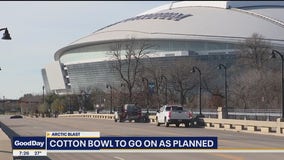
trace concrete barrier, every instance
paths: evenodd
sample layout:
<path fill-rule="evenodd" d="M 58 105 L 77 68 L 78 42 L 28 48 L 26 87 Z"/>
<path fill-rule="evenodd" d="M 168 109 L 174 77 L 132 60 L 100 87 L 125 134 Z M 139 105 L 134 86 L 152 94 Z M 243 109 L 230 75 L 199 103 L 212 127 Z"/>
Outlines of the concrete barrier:
<path fill-rule="evenodd" d="M 259 121 L 245 120 L 225 119 L 205 118 L 204 119 L 204 120 L 206 124 L 205 128 L 209 128 L 216 129 L 234 131 L 242 132 L 257 133 L 262 134 L 279 135 L 284 136 L 284 122 L 281 122 L 279 118 L 277 121 Z M 156 121 L 155 116 L 150 116 L 150 122 L 153 123 Z"/>
<path fill-rule="evenodd" d="M 232 124 L 224 124 L 224 128 L 227 129 L 231 129 L 232 128 Z"/>
<path fill-rule="evenodd" d="M 205 123 L 207 123 L 207 128 L 214 128 L 228 130 L 233 130 L 246 132 L 261 133 L 284 135 L 284 122 L 280 122 L 280 118 L 276 121 L 260 121 L 244 120 L 224 119 L 218 119 L 204 118 Z M 215 124 L 211 127 L 212 125 L 209 124 Z M 221 127 L 223 124 L 224 128 Z"/>
<path fill-rule="evenodd" d="M 70 117 L 77 118 L 88 118 L 99 119 L 114 120 L 114 114 L 62 114 L 64 115 L 59 115 L 59 117 L 68 117 L 72 118 Z"/>
<path fill-rule="evenodd" d="M 245 130 L 245 129 L 244 125 L 241 125 L 237 124 L 236 126 L 235 124 L 235 129 L 236 131 L 240 131 Z"/>
<path fill-rule="evenodd" d="M 281 122 L 279 118 L 277 121 L 263 121 L 243 120 L 227 119 L 223 119 L 217 118 L 219 119 L 211 118 L 204 118 L 204 121 L 206 124 L 205 128 L 210 128 L 217 129 L 234 131 L 243 132 L 257 133 L 262 134 L 279 135 L 284 136 L 284 122 Z M 103 119 L 110 120 L 114 120 L 114 114 L 65 114 L 63 115 L 59 115 L 59 117 L 71 117 L 84 118 Z M 156 123 L 156 119 L 155 115 L 151 115 L 150 117 L 149 115 L 150 123 Z"/>

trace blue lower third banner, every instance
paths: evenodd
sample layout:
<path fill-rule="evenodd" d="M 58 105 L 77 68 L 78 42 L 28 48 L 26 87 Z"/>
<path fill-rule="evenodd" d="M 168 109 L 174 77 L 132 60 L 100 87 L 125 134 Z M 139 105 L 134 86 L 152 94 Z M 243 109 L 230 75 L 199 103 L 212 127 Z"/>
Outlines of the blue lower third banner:
<path fill-rule="evenodd" d="M 69 150 L 88 150 L 115 149 L 217 149 L 218 147 L 217 137 L 101 137 L 99 138 L 47 138 L 47 150 L 56 150 L 60 151 Z"/>
<path fill-rule="evenodd" d="M 13 156 L 46 156 L 48 152 L 113 152 L 117 151 L 122 152 L 127 151 L 142 152 L 149 151 L 149 152 L 160 151 L 158 152 L 171 150 L 180 151 L 188 151 L 191 149 L 218 149 L 218 141 L 217 137 L 100 137 L 99 134 L 95 134 L 87 132 L 67 132 L 48 132 L 47 137 L 13 137 Z"/>

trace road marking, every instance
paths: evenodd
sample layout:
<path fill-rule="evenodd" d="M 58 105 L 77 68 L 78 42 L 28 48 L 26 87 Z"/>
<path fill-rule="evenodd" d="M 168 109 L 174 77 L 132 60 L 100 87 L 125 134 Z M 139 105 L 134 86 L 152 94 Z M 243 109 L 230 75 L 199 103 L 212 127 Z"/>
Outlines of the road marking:
<path fill-rule="evenodd" d="M 215 153 L 211 153 L 212 155 L 224 158 L 231 160 L 244 160 L 244 158 L 243 157 L 235 156 L 227 154 Z"/>
<path fill-rule="evenodd" d="M 112 158 L 114 158 L 120 160 L 126 160 L 124 158 L 118 157 L 116 156 Z"/>
<path fill-rule="evenodd" d="M 229 146 L 228 143 L 230 144 L 230 143 L 234 145 L 237 145 L 238 144 L 242 146 L 245 146 L 250 149 L 251 148 L 256 148 L 255 146 L 257 145 L 253 144 L 248 144 L 247 142 L 243 142 L 236 139 L 234 140 L 225 140 L 221 138 L 218 139 L 218 145 L 219 146 Z M 217 148 L 220 149 L 227 149 L 225 148 Z M 225 142 L 221 144 L 222 143 L 219 143 L 220 142 Z M 234 150 L 235 148 L 237 149 L 239 148 L 235 147 Z"/>

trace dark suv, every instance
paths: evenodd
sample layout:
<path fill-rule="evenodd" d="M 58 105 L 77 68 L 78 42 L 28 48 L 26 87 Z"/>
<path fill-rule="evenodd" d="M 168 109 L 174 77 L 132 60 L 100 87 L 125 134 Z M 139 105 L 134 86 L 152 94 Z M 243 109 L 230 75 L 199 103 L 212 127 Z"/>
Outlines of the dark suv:
<path fill-rule="evenodd" d="M 117 107 L 115 113 L 115 122 L 120 121 L 118 122 L 123 122 L 128 120 L 130 123 L 133 119 L 136 122 L 141 122 L 145 119 L 144 118 L 142 115 L 142 109 L 138 106 L 134 104 L 126 104 L 122 107 Z"/>

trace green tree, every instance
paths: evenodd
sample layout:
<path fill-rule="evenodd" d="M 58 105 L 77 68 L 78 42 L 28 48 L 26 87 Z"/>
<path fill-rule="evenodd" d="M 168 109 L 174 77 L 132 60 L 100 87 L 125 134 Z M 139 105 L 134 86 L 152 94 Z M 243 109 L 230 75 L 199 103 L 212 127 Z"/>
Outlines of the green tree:
<path fill-rule="evenodd" d="M 50 94 L 46 96 L 45 99 L 46 104 L 47 102 L 48 107 L 50 107 L 53 102 L 58 96 L 55 94 Z"/>
<path fill-rule="evenodd" d="M 51 108 L 53 112 L 62 113 L 64 112 L 65 108 L 64 99 L 62 98 L 56 98 L 51 105 Z"/>
<path fill-rule="evenodd" d="M 41 113 L 46 113 L 48 110 L 48 106 L 45 102 L 44 104 L 40 104 L 38 107 L 38 111 Z"/>

